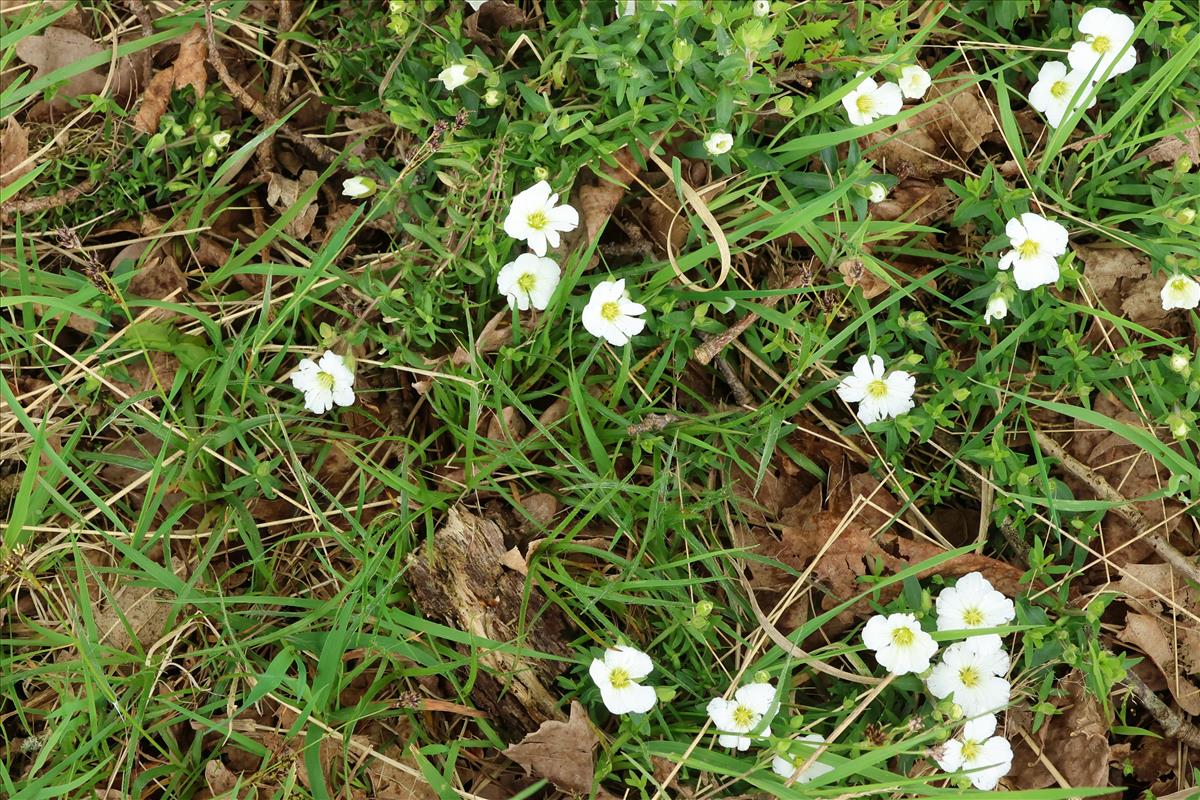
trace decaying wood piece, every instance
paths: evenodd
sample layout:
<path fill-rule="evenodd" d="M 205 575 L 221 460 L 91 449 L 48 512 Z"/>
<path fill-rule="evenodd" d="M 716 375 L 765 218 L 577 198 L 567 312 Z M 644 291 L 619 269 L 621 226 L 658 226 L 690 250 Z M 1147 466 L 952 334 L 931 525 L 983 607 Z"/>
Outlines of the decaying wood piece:
<path fill-rule="evenodd" d="M 567 656 L 564 616 L 535 589 L 525 590 L 525 577 L 501 564 L 506 549 L 501 528 L 495 523 L 457 508 L 450 510 L 446 523 L 435 533 L 431 558 L 423 558 L 424 549 L 409 556 L 410 585 L 424 614 L 476 636 L 552 655 Z M 538 660 L 499 650 L 484 650 L 479 657 L 485 669 L 479 673 L 472 699 L 500 726 L 523 734 L 532 732 L 547 720 L 566 720 L 557 706 L 557 695 L 548 688 L 565 669 L 562 663 L 548 659 Z"/>

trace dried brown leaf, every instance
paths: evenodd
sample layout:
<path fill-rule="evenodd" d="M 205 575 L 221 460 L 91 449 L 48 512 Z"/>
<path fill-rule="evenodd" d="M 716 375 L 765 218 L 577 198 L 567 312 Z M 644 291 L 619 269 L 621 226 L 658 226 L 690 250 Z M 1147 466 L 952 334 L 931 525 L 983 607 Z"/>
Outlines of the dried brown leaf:
<path fill-rule="evenodd" d="M 856 286 L 860 288 L 865 299 L 871 299 L 884 293 L 890 288 L 889 284 L 874 274 L 864 263 L 861 259 L 844 259 L 838 266 L 838 271 L 842 274 L 845 285 L 852 288 Z"/>
<path fill-rule="evenodd" d="M 521 742 L 506 749 L 503 754 L 525 767 L 527 774 L 531 773 L 548 780 L 563 792 L 585 795 L 590 794 L 594 775 L 593 751 L 598 741 L 586 712 L 578 701 L 572 701 L 569 721 L 546 721 L 535 731 L 525 736 Z"/>
<path fill-rule="evenodd" d="M 1182 134 L 1164 137 L 1154 145 L 1139 153 L 1137 157 L 1145 156 L 1153 163 L 1173 163 L 1181 156 L 1186 156 L 1192 160 L 1194 169 L 1196 164 L 1200 164 L 1200 122 L 1197 125 L 1186 130 Z"/>
<path fill-rule="evenodd" d="M 172 90 L 191 85 L 197 99 L 204 96 L 207 84 L 205 61 L 207 54 L 207 46 L 202 29 L 196 24 L 182 39 L 178 56 L 173 64 L 155 74 L 144 91 L 140 106 L 133 123 L 135 128 L 144 133 L 153 133 L 157 131 L 160 119 L 168 107 Z"/>
<path fill-rule="evenodd" d="M 1169 636 L 1162 619 L 1145 614 L 1132 613 L 1127 616 L 1125 627 L 1118 635 L 1121 640 L 1133 645 L 1147 655 L 1165 676 L 1169 690 L 1181 708 L 1190 715 L 1200 715 L 1200 687 L 1183 676 L 1184 667 L 1175 643 Z"/>
<path fill-rule="evenodd" d="M 132 585 L 122 585 L 107 602 L 102 603 L 95 620 L 101 643 L 117 650 L 129 651 L 135 641 L 143 649 L 147 648 L 162 635 L 170 613 L 172 599 L 169 593 L 160 590 Z"/>
<path fill-rule="evenodd" d="M 1124 316 L 1137 323 L 1152 328 L 1160 326 L 1168 321 L 1170 314 L 1162 308 L 1159 283 L 1150 277 L 1150 261 L 1148 257 L 1133 249 L 1097 248 L 1080 248 L 1079 253 L 1085 264 L 1085 274 L 1101 302 L 1111 313 Z"/>
<path fill-rule="evenodd" d="M 1088 692 L 1083 676 L 1075 670 L 1061 682 L 1068 692 L 1067 697 L 1055 701 L 1064 709 L 1062 713 L 1048 719 L 1038 732 L 1030 735 L 1045 757 L 1071 786 L 1104 787 L 1109 786 L 1109 764 L 1112 754 L 1108 736 L 1109 727 L 1100 702 Z M 1013 768 L 1005 780 L 1007 787 L 1014 789 L 1044 788 L 1055 784 L 1055 778 L 1021 736 L 1009 737 L 1014 746 Z M 1015 713 L 1009 712 L 1009 727 L 1029 727 L 1027 712 Z"/>
<path fill-rule="evenodd" d="M 301 194 L 313 185 L 319 176 L 314 170 L 304 170 L 300 175 L 298 180 L 293 180 L 278 173 L 270 173 L 267 191 L 267 203 L 282 215 L 295 205 Z M 284 229 L 288 234 L 298 239 L 304 239 L 312 229 L 318 212 L 318 205 L 314 196 Z"/>
<path fill-rule="evenodd" d="M 26 37 L 18 40 L 15 47 L 17 54 L 22 60 L 36 68 L 35 78 L 40 78 L 64 67 L 69 67 L 84 59 L 106 50 L 86 35 L 74 30 L 51 26 L 42 35 Z M 71 76 L 60 91 L 60 98 L 99 93 L 106 83 L 105 76 L 95 70 L 86 70 Z M 133 68 L 128 58 L 118 59 L 116 73 L 113 77 L 113 89 L 114 93 L 128 90 L 133 85 Z M 65 100 L 56 99 L 54 106 L 65 107 Z"/>
<path fill-rule="evenodd" d="M 3 132 L 0 136 L 0 188 L 6 187 L 27 173 L 32 167 L 33 163 L 25 163 L 28 156 L 28 137 L 26 131 L 17 121 L 15 117 L 10 116 Z"/>
<path fill-rule="evenodd" d="M 899 220 L 920 225 L 929 225 L 948 218 L 953 214 L 957 201 L 952 192 L 941 183 L 914 178 L 906 178 L 899 183 L 884 201 L 869 206 L 871 218 L 887 221 Z"/>
<path fill-rule="evenodd" d="M 579 191 L 579 201 L 582 219 L 590 242 L 598 237 L 610 217 L 628 190 L 632 177 L 637 175 L 638 169 L 634 156 L 627 146 L 614 153 L 618 166 L 606 166 L 601 169 L 596 180 L 593 184 L 581 187 Z"/>

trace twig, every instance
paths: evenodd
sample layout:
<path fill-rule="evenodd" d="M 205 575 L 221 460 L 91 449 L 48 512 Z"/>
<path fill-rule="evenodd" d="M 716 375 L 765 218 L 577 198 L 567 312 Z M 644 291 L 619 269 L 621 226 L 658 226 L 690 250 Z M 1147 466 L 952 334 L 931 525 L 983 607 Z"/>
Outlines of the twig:
<path fill-rule="evenodd" d="M 1137 539 L 1144 538 L 1161 558 L 1177 570 L 1188 580 L 1200 586 L 1200 566 L 1169 543 L 1165 535 L 1156 529 L 1135 506 L 1099 474 L 1067 453 L 1062 446 L 1040 431 L 1035 431 L 1039 446 L 1057 460 L 1070 472 L 1085 483 L 1099 498 L 1115 503 L 1112 510 L 1134 527 Z"/>
<path fill-rule="evenodd" d="M 723 332 L 702 343 L 693 354 L 693 358 L 703 365 L 708 365 L 718 353 L 735 340 L 760 317 L 756 312 L 751 311 L 744 317 Z M 811 280 L 811 274 L 806 266 L 796 275 L 791 278 L 781 287 L 780 291 L 785 292 L 799 287 Z M 763 305 L 772 309 L 785 295 L 777 294 L 764 299 Z"/>
<path fill-rule="evenodd" d="M 1200 751 L 1200 728 L 1160 700 L 1154 691 L 1150 689 L 1138 675 L 1132 671 L 1128 671 L 1122 681 L 1142 703 L 1150 714 L 1163 729 L 1164 734 Z"/>
<path fill-rule="evenodd" d="M 682 421 L 684 419 L 673 414 L 656 414 L 652 413 L 645 416 L 640 422 L 629 425 L 627 429 L 627 434 L 632 437 L 651 432 L 660 431 L 672 424 Z"/>
<path fill-rule="evenodd" d="M 8 222 L 14 214 L 20 213 L 29 214 L 37 213 L 71 203 L 91 190 L 97 182 L 93 179 L 87 179 L 76 186 L 62 190 L 52 195 L 31 198 L 24 200 L 10 200 L 0 212 L 0 222 Z"/>
<path fill-rule="evenodd" d="M 211 0 L 204 0 L 205 20 L 209 45 L 209 60 L 221 81 L 239 103 L 248 111 L 267 125 L 272 125 L 278 121 L 279 117 L 262 103 L 256 99 L 233 78 L 219 52 L 216 40 L 216 30 L 212 13 Z M 315 158 L 326 165 L 333 163 L 339 155 L 336 151 L 322 144 L 312 141 L 292 128 L 286 122 L 278 127 L 278 132 L 304 149 Z"/>

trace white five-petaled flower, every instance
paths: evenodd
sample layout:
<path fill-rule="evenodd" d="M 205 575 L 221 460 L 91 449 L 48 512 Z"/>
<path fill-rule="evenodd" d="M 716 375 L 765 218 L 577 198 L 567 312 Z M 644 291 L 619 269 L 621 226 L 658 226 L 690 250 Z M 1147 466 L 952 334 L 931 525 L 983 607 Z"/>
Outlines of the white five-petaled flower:
<path fill-rule="evenodd" d="M 1062 225 L 1033 213 L 1026 212 L 1008 222 L 1005 229 L 1012 248 L 999 262 L 999 269 L 1006 270 L 1011 266 L 1016 284 L 1021 290 L 1029 290 L 1043 285 L 1056 283 L 1059 276 L 1058 257 L 1066 253 L 1068 244 L 1068 232 Z"/>
<path fill-rule="evenodd" d="M 538 256 L 545 256 L 548 247 L 557 247 L 560 242 L 560 233 L 572 231 L 579 225 L 578 211 L 568 204 L 558 205 L 559 195 L 553 192 L 549 183 L 543 180 L 514 196 L 503 226 L 505 232 L 513 238 L 526 241 L 530 249 Z"/>
<path fill-rule="evenodd" d="M 304 393 L 306 409 L 316 414 L 323 414 L 332 408 L 334 404 L 341 406 L 353 405 L 354 399 L 353 385 L 355 376 L 346 365 L 342 356 L 326 349 L 320 360 L 315 362 L 308 358 L 303 359 L 291 376 L 292 386 Z"/>
<path fill-rule="evenodd" d="M 852 374 L 845 377 L 836 388 L 840 398 L 849 403 L 858 403 L 857 416 L 860 421 L 869 424 L 905 413 L 914 407 L 915 377 L 902 370 L 895 370 L 885 376 L 884 361 L 878 356 L 860 356 L 853 367 Z"/>
<path fill-rule="evenodd" d="M 1108 77 L 1112 77 L 1129 71 L 1137 64 L 1137 55 L 1132 43 L 1136 26 L 1129 17 L 1103 8 L 1091 8 L 1080 19 L 1077 30 L 1084 35 L 1084 41 L 1075 43 L 1068 52 L 1068 59 L 1072 68 L 1086 74 L 1090 72 L 1094 80 L 1100 80 L 1111 66 Z"/>
<path fill-rule="evenodd" d="M 966 631 L 999 627 L 1011 622 L 1015 617 L 1015 609 L 1013 601 L 995 589 L 980 572 L 972 572 L 960 577 L 954 586 L 945 588 L 939 593 L 935 603 L 938 631 Z M 988 635 L 999 646 L 1000 640 L 997 634 Z"/>
<path fill-rule="evenodd" d="M 853 90 L 842 98 L 842 103 L 846 111 L 850 123 L 854 125 L 867 125 L 881 117 L 899 113 L 903 105 L 901 90 L 897 84 L 890 82 L 878 83 L 870 77 L 861 77 Z"/>
<path fill-rule="evenodd" d="M 438 78 L 444 85 L 447 90 L 453 90 L 470 82 L 477 72 L 473 66 L 463 63 L 454 63 L 446 67 L 439 73 Z"/>
<path fill-rule="evenodd" d="M 932 668 L 926 683 L 931 694 L 940 699 L 953 696 L 953 700 L 967 717 L 996 712 L 1005 707 L 1010 700 L 1010 684 L 1003 676 L 1009 668 L 1009 655 L 1002 649 L 998 636 L 976 636 L 961 642 L 953 643 L 944 650 L 941 661 Z"/>
<path fill-rule="evenodd" d="M 593 335 L 606 341 L 613 346 L 622 346 L 645 328 L 645 320 L 639 317 L 647 311 L 643 305 L 632 302 L 625 288 L 625 280 L 621 279 L 616 281 L 603 281 L 594 288 L 589 300 L 582 313 L 582 321 L 586 330 Z"/>
<path fill-rule="evenodd" d="M 875 203 L 883 202 L 887 197 L 887 189 L 882 183 L 876 182 L 872 182 L 867 186 L 868 198 L 870 202 Z"/>
<path fill-rule="evenodd" d="M 922 630 L 914 615 L 906 613 L 896 613 L 888 616 L 876 615 L 869 620 L 863 630 L 862 637 L 864 644 L 874 652 L 880 665 L 897 675 L 923 672 L 929 668 L 930 660 L 937 651 L 938 645 L 929 634 Z"/>
<path fill-rule="evenodd" d="M 772 767 L 777 774 L 786 779 L 791 779 L 795 775 L 794 782 L 798 784 L 806 784 L 834 770 L 836 768 L 818 760 L 802 771 L 796 774 L 797 769 L 804 765 L 812 753 L 806 752 L 798 755 L 777 755 L 773 758 Z M 820 746 L 824 741 L 821 736 L 814 734 L 800 735 L 796 740 L 816 746 Z"/>
<path fill-rule="evenodd" d="M 1190 277 L 1180 274 L 1173 274 L 1166 282 L 1161 291 L 1162 306 L 1164 310 L 1181 309 L 1195 309 L 1200 303 L 1200 283 Z"/>
<path fill-rule="evenodd" d="M 524 253 L 504 266 L 498 274 L 497 283 L 499 292 L 506 296 L 509 307 L 525 311 L 531 307 L 537 310 L 545 310 L 555 289 L 559 283 L 561 272 L 558 265 L 554 260 L 529 253 Z"/>
<path fill-rule="evenodd" d="M 342 194 L 353 199 L 360 199 L 368 197 L 375 193 L 377 186 L 376 182 L 371 178 L 363 176 L 356 176 L 344 180 L 342 186 Z"/>
<path fill-rule="evenodd" d="M 650 656 L 634 648 L 622 645 L 605 651 L 602 659 L 593 659 L 589 669 L 590 677 L 600 690 L 602 699 L 606 707 L 612 714 L 645 713 L 653 707 L 657 698 L 655 688 L 637 683 L 654 669 Z"/>
<path fill-rule="evenodd" d="M 1056 129 L 1065 118 L 1087 102 L 1087 109 L 1096 104 L 1096 92 L 1093 83 L 1087 81 L 1086 72 L 1076 69 L 1069 71 L 1063 63 L 1054 61 L 1044 63 L 1038 72 L 1038 81 L 1030 90 L 1029 103 L 1036 110 L 1044 114 L 1048 124 Z M 1076 94 L 1084 83 L 1087 87 L 1076 100 Z"/>
<path fill-rule="evenodd" d="M 1008 310 L 1008 304 L 1006 298 L 1001 294 L 994 294 L 989 299 L 985 308 L 984 319 L 985 324 L 997 319 L 1003 319 L 1007 316 Z"/>
<path fill-rule="evenodd" d="M 724 747 L 733 747 L 740 751 L 745 751 L 750 747 L 753 738 L 763 738 L 769 734 L 769 719 L 763 719 L 774 710 L 776 694 L 774 687 L 769 683 L 752 683 L 739 687 L 731 701 L 719 697 L 711 699 L 706 709 L 710 719 L 719 732 L 718 743 Z M 760 726 L 764 729 L 758 732 Z"/>
<path fill-rule="evenodd" d="M 734 142 L 733 136 L 726 132 L 714 132 L 705 140 L 704 145 L 705 150 L 712 156 L 716 156 L 724 154 L 731 150 Z"/>
<path fill-rule="evenodd" d="M 919 63 L 902 67 L 898 83 L 899 87 L 904 97 L 910 99 L 920 99 L 924 97 L 931 84 L 931 79 L 927 71 Z"/>
<path fill-rule="evenodd" d="M 1006 739 L 994 735 L 997 726 L 995 715 L 986 715 L 966 722 L 957 737 L 949 740 L 934 752 L 939 767 L 947 772 L 964 771 L 974 787 L 981 790 L 992 790 L 1011 769 L 1013 754 L 1011 746 Z"/>
<path fill-rule="evenodd" d="M 770 12 L 770 4 L 769 0 L 754 0 L 752 7 L 752 12 L 755 17 L 762 17 L 767 16 Z"/>

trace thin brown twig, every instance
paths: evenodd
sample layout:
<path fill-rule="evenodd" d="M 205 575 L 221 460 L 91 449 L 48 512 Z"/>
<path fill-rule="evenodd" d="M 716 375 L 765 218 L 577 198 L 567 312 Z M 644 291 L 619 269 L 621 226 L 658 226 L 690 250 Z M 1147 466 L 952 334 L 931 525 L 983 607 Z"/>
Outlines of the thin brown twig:
<path fill-rule="evenodd" d="M 1177 570 L 1184 578 L 1200 586 L 1200 565 L 1171 545 L 1164 534 L 1156 529 L 1135 505 L 1118 490 L 1109 484 L 1101 475 L 1066 452 L 1064 448 L 1045 434 L 1037 430 L 1036 436 L 1039 446 L 1060 462 L 1062 466 L 1086 484 L 1097 496 L 1114 504 L 1113 511 L 1134 527 L 1138 539 L 1144 538 L 1161 558 Z"/>
<path fill-rule="evenodd" d="M 97 185 L 94 179 L 89 178 L 76 186 L 64 189 L 52 195 L 31 198 L 24 200 L 10 200 L 0 211 L 0 222 L 8 222 L 14 214 L 20 213 L 29 214 L 37 213 L 69 204 L 88 192 Z"/>
<path fill-rule="evenodd" d="M 736 339 L 755 322 L 760 318 L 756 312 L 751 311 L 728 329 L 704 342 L 694 352 L 692 357 L 702 365 L 708 365 L 722 350 Z M 779 292 L 784 292 L 800 287 L 812 278 L 807 265 L 781 286 Z M 762 302 L 766 308 L 773 308 L 785 295 L 781 293 L 768 297 Z"/>

